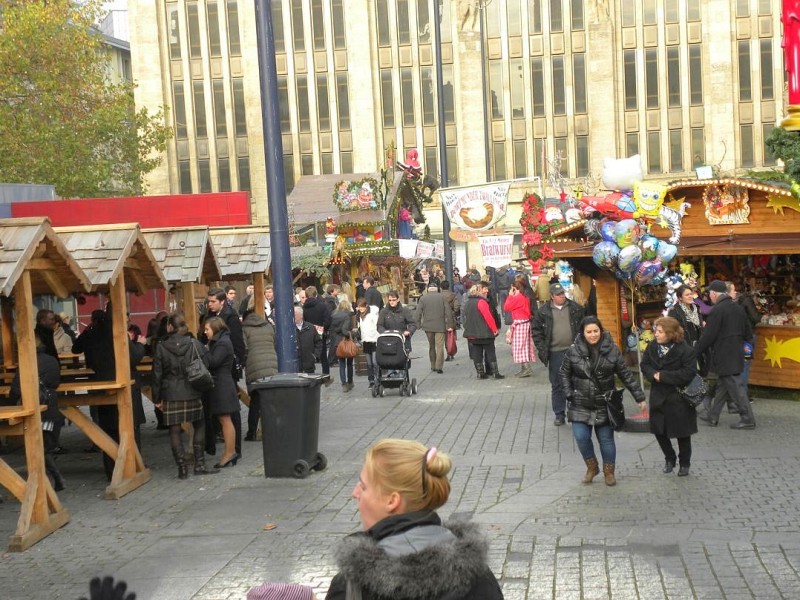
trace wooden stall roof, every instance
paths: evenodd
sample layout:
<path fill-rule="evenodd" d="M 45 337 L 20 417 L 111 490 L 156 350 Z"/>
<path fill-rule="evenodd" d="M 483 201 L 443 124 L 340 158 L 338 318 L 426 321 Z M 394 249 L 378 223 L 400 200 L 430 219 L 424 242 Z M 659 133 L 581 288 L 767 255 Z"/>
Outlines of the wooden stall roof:
<path fill-rule="evenodd" d="M 156 260 L 159 264 L 167 281 L 171 283 L 217 281 L 222 280 L 222 272 L 209 233 L 208 226 L 183 228 L 145 229 L 142 233 Z"/>
<path fill-rule="evenodd" d="M 54 231 L 46 217 L 0 219 L 0 294 L 7 297 L 11 295 L 15 285 L 26 268 L 31 268 L 31 282 L 33 294 L 47 294 L 52 293 L 60 297 L 66 297 L 72 292 L 89 291 L 91 286 L 88 278 L 58 235 Z"/>
<path fill-rule="evenodd" d="M 120 275 L 124 276 L 125 290 L 141 293 L 148 289 L 165 288 L 167 284 L 163 274 L 138 225 L 128 224 L 94 225 L 89 226 L 56 228 L 56 232 L 83 271 L 87 274 L 93 291 L 107 291 Z"/>
<path fill-rule="evenodd" d="M 235 228 L 212 228 L 208 231 L 217 256 L 223 279 L 245 279 L 254 274 L 267 272 L 271 263 L 271 255 L 269 233 L 268 227 L 239 227 Z"/>

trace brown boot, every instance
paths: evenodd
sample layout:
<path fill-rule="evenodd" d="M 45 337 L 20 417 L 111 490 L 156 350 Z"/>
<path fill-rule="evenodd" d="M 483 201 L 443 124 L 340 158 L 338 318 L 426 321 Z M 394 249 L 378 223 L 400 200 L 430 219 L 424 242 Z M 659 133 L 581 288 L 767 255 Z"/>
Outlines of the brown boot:
<path fill-rule="evenodd" d="M 599 474 L 599 467 L 597 458 L 593 458 L 587 459 L 585 461 L 587 468 L 586 473 L 582 481 L 584 483 L 592 483 L 594 477 Z"/>
<path fill-rule="evenodd" d="M 612 486 L 616 485 L 615 470 L 615 464 L 603 464 L 603 470 L 605 482 L 607 486 Z"/>

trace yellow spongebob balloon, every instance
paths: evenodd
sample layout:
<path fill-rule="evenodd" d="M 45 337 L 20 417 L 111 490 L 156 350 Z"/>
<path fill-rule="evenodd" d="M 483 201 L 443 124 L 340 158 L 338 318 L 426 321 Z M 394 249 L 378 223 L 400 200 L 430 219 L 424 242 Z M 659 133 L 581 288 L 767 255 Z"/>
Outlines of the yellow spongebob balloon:
<path fill-rule="evenodd" d="M 658 216 L 665 199 L 667 191 L 667 187 L 663 185 L 641 181 L 634 182 L 633 195 L 634 202 L 636 206 L 636 210 L 633 214 L 633 218 L 642 218 L 642 217 L 654 219 Z"/>

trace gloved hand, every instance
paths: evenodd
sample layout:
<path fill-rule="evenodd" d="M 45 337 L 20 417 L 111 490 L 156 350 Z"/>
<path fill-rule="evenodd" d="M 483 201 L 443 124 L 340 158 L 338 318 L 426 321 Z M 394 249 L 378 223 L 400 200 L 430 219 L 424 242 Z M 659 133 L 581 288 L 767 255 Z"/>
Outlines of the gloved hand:
<path fill-rule="evenodd" d="M 121 580 L 115 584 L 114 578 L 110 576 L 106 576 L 102 580 L 98 577 L 93 578 L 90 582 L 90 594 L 89 598 L 84 597 L 79 600 L 136 600 L 136 594 L 132 593 L 126 594 L 127 588 L 127 583 Z"/>

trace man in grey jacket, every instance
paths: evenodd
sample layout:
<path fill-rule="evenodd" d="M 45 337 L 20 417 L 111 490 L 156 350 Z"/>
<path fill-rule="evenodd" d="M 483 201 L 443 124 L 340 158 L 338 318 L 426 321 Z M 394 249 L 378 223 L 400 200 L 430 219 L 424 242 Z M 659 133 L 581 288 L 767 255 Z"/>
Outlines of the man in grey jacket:
<path fill-rule="evenodd" d="M 442 374 L 445 354 L 445 347 L 446 332 L 454 328 L 454 322 L 453 311 L 440 292 L 437 284 L 433 283 L 428 286 L 427 293 L 420 298 L 416 311 L 416 320 L 419 328 L 425 331 L 429 344 L 429 357 L 432 371 Z"/>

